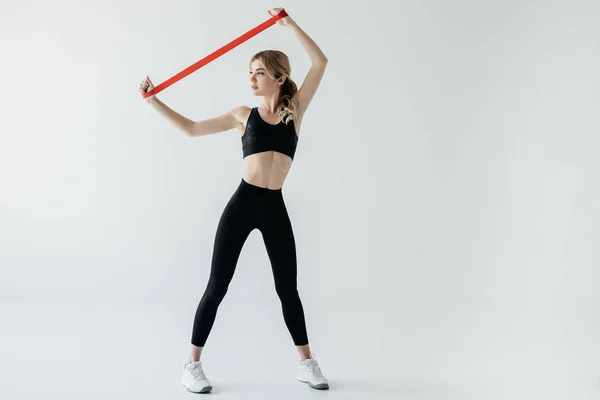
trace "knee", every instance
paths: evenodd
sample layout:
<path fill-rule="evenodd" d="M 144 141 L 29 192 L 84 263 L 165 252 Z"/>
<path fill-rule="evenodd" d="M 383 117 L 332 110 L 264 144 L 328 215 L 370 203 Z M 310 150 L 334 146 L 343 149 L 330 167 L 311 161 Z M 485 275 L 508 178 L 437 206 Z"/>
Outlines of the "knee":
<path fill-rule="evenodd" d="M 288 285 L 277 285 L 276 287 L 276 291 L 279 298 L 280 298 L 282 302 L 289 301 L 293 301 L 299 298 L 299 295 L 296 286 Z"/>
<path fill-rule="evenodd" d="M 213 284 L 208 285 L 206 289 L 203 297 L 203 301 L 208 302 L 219 304 L 225 296 L 228 290 L 228 285 L 224 284 Z"/>

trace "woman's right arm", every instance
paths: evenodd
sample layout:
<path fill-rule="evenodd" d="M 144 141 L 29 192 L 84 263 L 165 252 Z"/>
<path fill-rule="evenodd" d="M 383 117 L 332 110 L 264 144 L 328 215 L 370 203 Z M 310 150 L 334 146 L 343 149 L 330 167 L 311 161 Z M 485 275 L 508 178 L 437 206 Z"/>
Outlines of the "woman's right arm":
<path fill-rule="evenodd" d="M 195 122 L 187 118 L 173 110 L 166 105 L 155 96 L 151 96 L 150 100 L 148 102 L 157 112 L 163 116 L 168 120 L 177 128 L 185 133 L 190 137 L 194 129 Z"/>
<path fill-rule="evenodd" d="M 152 107 L 168 120 L 177 128 L 185 133 L 188 137 L 196 137 L 226 131 L 235 128 L 239 128 L 243 125 L 240 121 L 244 114 L 244 106 L 237 107 L 217 117 L 200 121 L 194 121 L 178 113 L 169 107 L 154 95 L 145 99 Z M 140 92 L 143 93 L 155 87 L 147 76 L 146 78 L 140 85 Z"/>

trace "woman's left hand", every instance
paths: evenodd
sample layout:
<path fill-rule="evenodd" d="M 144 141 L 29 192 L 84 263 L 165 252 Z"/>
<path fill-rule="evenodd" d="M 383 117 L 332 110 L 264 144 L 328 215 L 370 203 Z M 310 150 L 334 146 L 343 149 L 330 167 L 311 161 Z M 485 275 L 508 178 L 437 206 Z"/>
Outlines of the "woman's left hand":
<path fill-rule="evenodd" d="M 289 15 L 287 16 L 282 18 L 277 21 L 278 24 L 285 26 L 289 25 L 292 22 L 290 17 Z M 271 16 L 275 16 L 278 15 L 281 10 L 283 10 L 283 8 L 272 8 L 274 9 L 269 9 L 268 12 Z"/>

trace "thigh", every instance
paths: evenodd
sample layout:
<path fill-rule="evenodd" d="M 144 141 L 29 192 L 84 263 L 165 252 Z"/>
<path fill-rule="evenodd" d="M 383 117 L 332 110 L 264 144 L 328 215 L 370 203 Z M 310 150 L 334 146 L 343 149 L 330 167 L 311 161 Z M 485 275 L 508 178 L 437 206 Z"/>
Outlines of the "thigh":
<path fill-rule="evenodd" d="M 232 198 L 225 207 L 219 221 L 214 240 L 211 268 L 211 281 L 216 280 L 222 283 L 229 283 L 234 273 L 240 253 L 247 238 L 254 227 L 253 223 L 252 216 L 244 207 L 244 199 L 236 194 Z"/>
<path fill-rule="evenodd" d="M 285 205 L 282 203 L 274 206 L 270 211 L 269 217 L 261 221 L 260 228 L 273 271 L 276 285 L 291 286 L 295 287 L 296 283 L 297 265 L 297 260 L 295 239 L 291 222 Z"/>

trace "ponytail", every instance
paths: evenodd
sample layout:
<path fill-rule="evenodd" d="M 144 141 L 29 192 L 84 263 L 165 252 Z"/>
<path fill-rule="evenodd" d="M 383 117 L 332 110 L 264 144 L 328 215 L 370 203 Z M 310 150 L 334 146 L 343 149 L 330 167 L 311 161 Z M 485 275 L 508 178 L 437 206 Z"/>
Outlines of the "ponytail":
<path fill-rule="evenodd" d="M 282 85 L 280 90 L 279 101 L 277 107 L 277 111 L 281 118 L 287 124 L 290 120 L 294 120 L 296 116 L 297 102 L 293 97 L 298 90 L 295 82 L 291 78 L 287 77 Z"/>

